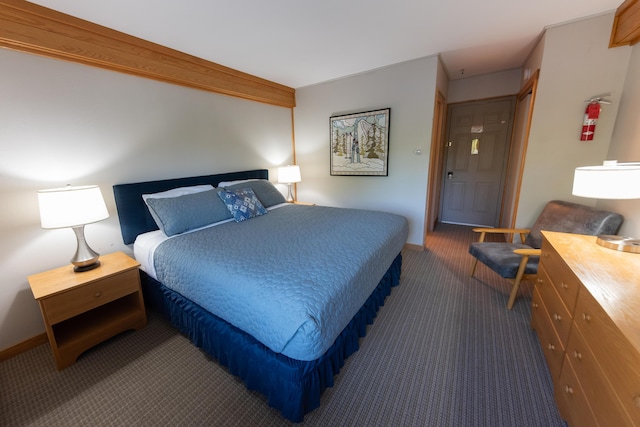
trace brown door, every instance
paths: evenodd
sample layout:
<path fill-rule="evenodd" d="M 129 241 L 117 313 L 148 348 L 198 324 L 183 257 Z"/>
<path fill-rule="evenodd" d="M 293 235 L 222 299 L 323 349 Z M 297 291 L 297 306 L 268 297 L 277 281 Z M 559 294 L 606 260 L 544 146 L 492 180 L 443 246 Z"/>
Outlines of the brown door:
<path fill-rule="evenodd" d="M 514 103 L 514 97 L 480 101 L 452 105 L 450 109 L 444 175 L 441 222 L 494 227 L 498 226 L 506 165 L 506 156 L 511 133 L 512 114 Z"/>

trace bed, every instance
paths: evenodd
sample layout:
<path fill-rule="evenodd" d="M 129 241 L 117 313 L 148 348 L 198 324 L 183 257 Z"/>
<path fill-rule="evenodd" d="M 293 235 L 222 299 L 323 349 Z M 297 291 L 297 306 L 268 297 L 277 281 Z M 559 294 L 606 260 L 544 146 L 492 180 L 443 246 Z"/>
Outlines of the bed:
<path fill-rule="evenodd" d="M 360 341 L 392 287 L 399 284 L 402 259 L 401 252 L 408 234 L 407 219 L 394 214 L 361 210 L 290 204 L 268 180 L 268 170 L 258 170 L 117 185 L 113 187 L 124 244 L 133 244 L 134 254 L 142 266 L 141 277 L 146 302 L 152 310 L 158 311 L 193 342 L 244 382 L 247 388 L 264 394 L 269 405 L 279 410 L 282 416 L 294 422 L 302 422 L 305 414 L 318 407 L 323 390 L 332 385 L 346 358 L 358 349 Z"/>

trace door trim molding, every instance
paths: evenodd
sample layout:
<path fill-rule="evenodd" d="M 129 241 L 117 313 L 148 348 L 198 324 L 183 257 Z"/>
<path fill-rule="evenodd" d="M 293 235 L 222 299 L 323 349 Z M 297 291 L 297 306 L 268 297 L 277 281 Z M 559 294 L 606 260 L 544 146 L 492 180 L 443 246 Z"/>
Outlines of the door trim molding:
<path fill-rule="evenodd" d="M 532 95 L 529 101 L 529 109 L 526 122 L 521 153 L 519 170 L 517 172 L 517 179 L 515 188 L 512 213 L 509 224 L 507 224 L 507 228 L 514 228 L 516 223 L 522 183 L 531 126 L 540 70 L 536 70 L 523 86 L 516 98 L 516 105 L 514 117 L 517 117 L 518 109 L 522 107 L 522 103 L 528 95 Z M 505 208 L 504 202 L 506 195 L 503 194 L 503 205 L 501 211 L 501 218 Z M 507 168 L 514 167 L 508 163 Z M 510 144 L 510 153 L 513 148 Z M 516 131 L 515 126 L 512 132 Z M 509 172 L 507 169 L 507 177 Z M 506 187 L 503 191 L 506 191 Z"/>

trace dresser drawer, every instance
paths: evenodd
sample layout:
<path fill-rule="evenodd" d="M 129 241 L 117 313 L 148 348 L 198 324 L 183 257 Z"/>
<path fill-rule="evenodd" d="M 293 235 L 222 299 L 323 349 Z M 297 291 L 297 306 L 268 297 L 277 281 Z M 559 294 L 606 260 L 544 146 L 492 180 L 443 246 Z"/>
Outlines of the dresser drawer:
<path fill-rule="evenodd" d="M 531 326 L 536 331 L 539 340 L 552 377 L 554 381 L 559 377 L 562 365 L 564 353 L 564 348 L 562 343 L 559 339 L 552 324 L 545 306 L 537 286 L 534 289 L 532 304 L 534 308 Z"/>
<path fill-rule="evenodd" d="M 570 427 L 578 427 L 599 426 L 597 422 L 592 409 L 584 393 L 582 386 L 578 380 L 570 361 L 567 357 L 564 362 L 561 374 L 559 379 L 555 385 L 554 392 L 555 399 L 558 405 L 561 415 L 568 423 Z"/>
<path fill-rule="evenodd" d="M 574 310 L 580 285 L 580 281 L 576 277 L 560 256 L 546 239 L 543 239 L 542 250 L 542 254 L 540 262 L 541 266 L 545 269 L 548 275 L 553 278 L 552 284 L 556 289 L 566 307 L 569 312 L 573 312 Z"/>
<path fill-rule="evenodd" d="M 570 332 L 572 321 L 572 317 L 552 283 L 544 267 L 540 265 L 538 273 L 538 279 L 536 286 L 540 290 L 540 295 L 548 312 L 552 324 L 561 342 L 566 343 Z"/>
<path fill-rule="evenodd" d="M 70 318 L 139 290 L 139 273 L 137 268 L 107 277 L 86 285 L 71 289 L 65 292 L 40 300 L 47 317 L 50 324 L 54 324 Z"/>
<path fill-rule="evenodd" d="M 582 385 L 585 396 L 589 402 L 599 424 L 605 426 L 630 426 L 634 425 L 601 369 L 595 356 L 587 344 L 578 327 L 573 327 L 566 350 L 567 358 L 570 362 L 574 372 Z"/>
<path fill-rule="evenodd" d="M 622 334 L 611 319 L 585 288 L 578 297 L 574 321 L 582 335 L 582 339 L 587 342 L 600 367 L 603 374 L 608 380 L 623 406 L 635 424 L 640 425 L 640 355 Z"/>

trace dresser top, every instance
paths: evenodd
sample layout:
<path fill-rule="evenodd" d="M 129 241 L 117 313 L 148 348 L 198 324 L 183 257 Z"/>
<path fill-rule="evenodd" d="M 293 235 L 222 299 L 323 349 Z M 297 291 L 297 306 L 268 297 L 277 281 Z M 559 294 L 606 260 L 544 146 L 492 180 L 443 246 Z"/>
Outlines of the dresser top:
<path fill-rule="evenodd" d="M 603 247 L 596 243 L 597 236 L 590 236 L 545 231 L 541 233 L 558 253 L 567 265 L 613 321 L 632 344 L 640 352 L 640 254 L 623 252 Z"/>

